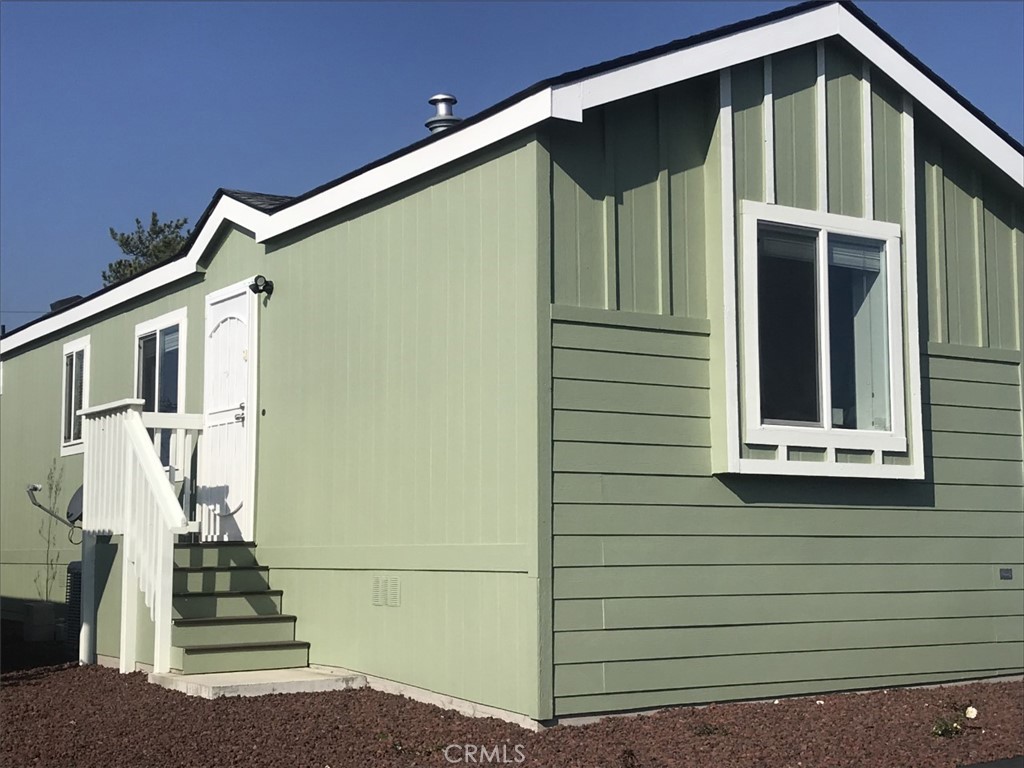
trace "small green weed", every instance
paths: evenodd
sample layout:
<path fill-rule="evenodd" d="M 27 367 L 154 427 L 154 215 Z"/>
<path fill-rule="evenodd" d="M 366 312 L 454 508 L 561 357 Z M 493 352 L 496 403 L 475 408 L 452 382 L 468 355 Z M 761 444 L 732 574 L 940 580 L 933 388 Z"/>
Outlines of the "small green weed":
<path fill-rule="evenodd" d="M 942 738 L 952 738 L 958 736 L 962 733 L 963 729 L 958 722 L 944 718 L 937 718 L 932 729 L 932 734 Z"/>

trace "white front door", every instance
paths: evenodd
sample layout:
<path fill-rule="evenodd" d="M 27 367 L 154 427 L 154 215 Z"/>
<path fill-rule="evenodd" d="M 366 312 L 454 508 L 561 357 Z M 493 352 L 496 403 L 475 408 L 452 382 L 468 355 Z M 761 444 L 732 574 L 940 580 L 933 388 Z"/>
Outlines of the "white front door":
<path fill-rule="evenodd" d="M 197 498 L 197 506 L 204 541 L 253 541 L 253 498 L 254 435 L 256 326 L 253 308 L 255 301 L 246 281 L 206 296 L 204 370 L 204 431 L 200 445 Z"/>

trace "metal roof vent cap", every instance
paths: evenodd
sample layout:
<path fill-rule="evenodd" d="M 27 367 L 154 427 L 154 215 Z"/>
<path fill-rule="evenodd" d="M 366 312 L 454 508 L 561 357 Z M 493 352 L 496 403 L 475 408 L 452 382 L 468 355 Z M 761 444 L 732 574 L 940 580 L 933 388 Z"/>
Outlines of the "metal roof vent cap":
<path fill-rule="evenodd" d="M 453 114 L 453 107 L 457 102 L 456 96 L 444 93 L 440 93 L 435 95 L 428 100 L 430 104 L 436 106 L 436 114 L 426 121 L 425 125 L 431 133 L 437 133 L 458 124 L 463 119 Z"/>

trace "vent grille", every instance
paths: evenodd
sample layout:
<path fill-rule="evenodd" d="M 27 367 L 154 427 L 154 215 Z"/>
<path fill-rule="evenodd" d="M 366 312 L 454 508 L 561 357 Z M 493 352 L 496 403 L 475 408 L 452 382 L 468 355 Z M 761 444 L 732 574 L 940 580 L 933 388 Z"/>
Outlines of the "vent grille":
<path fill-rule="evenodd" d="M 67 566 L 65 632 L 65 646 L 77 650 L 79 641 L 81 624 L 81 610 L 82 576 L 81 561 L 72 561 Z"/>
<path fill-rule="evenodd" d="M 399 607 L 401 596 L 400 579 L 396 577 L 375 576 L 372 578 L 371 591 L 371 602 L 373 606 L 382 607 Z"/>
<path fill-rule="evenodd" d="M 388 583 L 387 596 L 387 605 L 390 607 L 398 607 L 400 604 L 400 583 L 398 577 L 392 577 L 387 579 Z"/>

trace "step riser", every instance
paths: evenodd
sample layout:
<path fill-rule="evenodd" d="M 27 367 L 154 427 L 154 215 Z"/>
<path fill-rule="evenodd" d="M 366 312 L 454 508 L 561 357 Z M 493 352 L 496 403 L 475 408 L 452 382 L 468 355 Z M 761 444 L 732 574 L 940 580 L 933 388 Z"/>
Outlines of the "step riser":
<path fill-rule="evenodd" d="M 234 569 L 223 571 L 192 572 L 176 571 L 173 576 L 173 587 L 175 592 L 198 593 L 220 591 L 255 591 L 269 588 L 269 579 L 268 572 L 248 569 Z"/>
<path fill-rule="evenodd" d="M 295 621 L 275 621 L 271 622 L 249 622 L 191 626 L 172 626 L 172 645 L 180 646 L 289 641 L 294 640 Z"/>
<path fill-rule="evenodd" d="M 174 596 L 172 603 L 173 618 L 212 618 L 220 616 L 243 616 L 256 615 L 267 616 L 281 614 L 281 596 L 276 594 L 268 594 L 237 596 L 214 596 L 198 594 L 186 596 Z"/>
<path fill-rule="evenodd" d="M 210 547 L 195 546 L 187 548 L 174 548 L 174 567 L 211 567 L 252 566 L 257 565 L 255 550 L 253 546 L 240 545 L 236 546 Z"/>
<path fill-rule="evenodd" d="M 172 668 L 177 669 L 184 674 L 194 674 L 302 667 L 308 666 L 308 648 L 267 649 L 191 652 L 185 652 L 179 648 L 172 648 Z"/>

